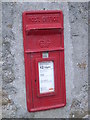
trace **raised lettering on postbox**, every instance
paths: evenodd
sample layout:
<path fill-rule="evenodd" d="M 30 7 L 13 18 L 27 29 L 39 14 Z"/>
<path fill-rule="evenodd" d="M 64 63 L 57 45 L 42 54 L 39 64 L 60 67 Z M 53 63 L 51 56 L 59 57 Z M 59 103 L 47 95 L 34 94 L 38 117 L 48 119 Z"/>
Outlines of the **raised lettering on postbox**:
<path fill-rule="evenodd" d="M 58 15 L 52 16 L 50 15 L 46 16 L 48 15 L 42 16 L 38 16 L 40 15 L 36 16 L 32 15 L 34 16 L 28 16 L 27 20 L 28 20 L 29 23 L 34 23 L 32 24 L 39 23 L 58 23 L 60 20 L 60 16 Z"/>
<path fill-rule="evenodd" d="M 39 46 L 42 48 L 48 48 L 51 42 L 49 41 L 51 40 L 40 40 L 39 42 Z"/>

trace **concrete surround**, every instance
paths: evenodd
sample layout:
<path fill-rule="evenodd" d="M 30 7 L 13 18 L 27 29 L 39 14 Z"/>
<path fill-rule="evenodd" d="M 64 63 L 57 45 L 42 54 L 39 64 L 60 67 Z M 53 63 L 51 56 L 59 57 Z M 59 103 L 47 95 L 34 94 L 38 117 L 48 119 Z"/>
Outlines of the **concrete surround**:
<path fill-rule="evenodd" d="M 2 97 L 3 95 L 2 102 L 2 117 L 5 118 L 81 118 L 86 116 L 87 118 L 88 112 L 88 2 L 84 3 L 78 2 L 79 3 L 69 2 L 70 3 L 64 2 L 59 3 L 55 2 L 44 2 L 11 2 L 2 2 L 2 44 L 0 43 L 0 48 L 2 45 L 2 51 L 0 49 L 0 55 L 1 53 L 2 52 L 2 59 L 3 63 L 2 68 Z M 67 104 L 65 107 L 61 108 L 44 111 L 31 113 L 28 112 L 26 106 L 26 100 L 25 79 L 24 58 L 23 46 L 22 25 L 22 12 L 28 10 L 62 10 L 64 14 L 64 34 L 65 56 L 65 66 L 66 86 L 66 90 Z M 2 62 L 0 65 L 1 66 Z M 0 70 L 1 72 L 1 67 Z"/>

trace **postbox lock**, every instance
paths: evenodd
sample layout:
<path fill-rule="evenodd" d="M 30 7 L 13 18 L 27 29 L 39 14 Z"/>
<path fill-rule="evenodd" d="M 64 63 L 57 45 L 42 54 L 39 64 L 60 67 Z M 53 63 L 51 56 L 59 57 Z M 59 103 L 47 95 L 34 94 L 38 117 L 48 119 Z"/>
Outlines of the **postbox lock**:
<path fill-rule="evenodd" d="M 36 84 L 36 79 L 35 82 Z"/>

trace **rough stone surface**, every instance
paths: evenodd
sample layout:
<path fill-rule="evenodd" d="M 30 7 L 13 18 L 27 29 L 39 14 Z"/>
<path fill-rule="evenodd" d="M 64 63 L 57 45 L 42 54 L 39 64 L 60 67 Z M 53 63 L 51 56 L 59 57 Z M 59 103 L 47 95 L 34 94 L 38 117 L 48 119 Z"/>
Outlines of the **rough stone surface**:
<path fill-rule="evenodd" d="M 89 117 L 88 117 L 90 120 L 90 61 L 89 63 L 90 59 L 90 2 L 89 0 L 88 7 L 88 102 L 89 100 L 88 105 L 88 111 Z"/>
<path fill-rule="evenodd" d="M 2 73 L 1 75 L 2 71 L 2 40 L 1 35 L 2 37 L 1 33 L 2 35 L 2 18 L 1 20 L 2 16 L 2 11 L 1 7 L 2 9 L 2 5 L 0 1 L 0 120 L 2 117 Z"/>
<path fill-rule="evenodd" d="M 39 3 L 13 2 L 14 3 L 6 2 L 8 3 L 4 2 L 2 4 L 2 28 L 3 50 L 2 48 L 3 53 L 2 58 L 3 56 L 3 68 L 2 66 L 3 71 L 2 75 L 3 83 L 3 102 L 2 100 L 3 106 L 3 118 L 71 118 L 76 117 L 74 118 L 79 118 L 85 117 L 88 113 L 88 60 L 88 9 L 88 4 L 86 3 L 54 3 L 56 2 L 50 3 Z M 66 106 L 62 108 L 49 110 L 45 111 L 30 113 L 27 110 L 26 105 L 26 101 L 25 80 L 24 59 L 23 50 L 23 46 L 22 25 L 22 12 L 26 10 L 50 10 L 57 9 L 57 10 L 61 9 L 63 11 L 64 15 L 64 34 L 65 54 L 65 58 L 66 90 L 67 104 Z"/>
<path fill-rule="evenodd" d="M 89 0 L 33 0 L 30 2 L 89 2 Z M 29 0 L 2 0 L 2 2 L 29 2 Z"/>
<path fill-rule="evenodd" d="M 72 58 L 73 56 L 74 73 L 74 80 L 73 85 L 74 83 L 74 89 L 73 91 L 74 95 L 74 99 L 73 99 L 71 107 L 74 108 L 71 111 L 71 116 L 80 117 L 82 117 L 89 112 L 87 111 L 88 105 L 88 3 L 69 3 L 69 11 L 71 30 L 71 36 L 73 48 L 73 53 Z"/>

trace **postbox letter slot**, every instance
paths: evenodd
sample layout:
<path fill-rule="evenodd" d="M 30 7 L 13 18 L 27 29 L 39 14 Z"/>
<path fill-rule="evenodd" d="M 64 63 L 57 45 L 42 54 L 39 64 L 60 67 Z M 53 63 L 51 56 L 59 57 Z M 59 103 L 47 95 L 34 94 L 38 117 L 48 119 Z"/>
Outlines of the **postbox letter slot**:
<path fill-rule="evenodd" d="M 43 26 L 39 27 L 35 26 L 37 27 L 26 26 L 26 31 L 35 30 L 45 30 L 54 29 L 58 29 L 63 30 L 63 27 L 61 27 L 57 25 L 58 26 L 53 27 L 55 26 L 49 27 Z"/>

